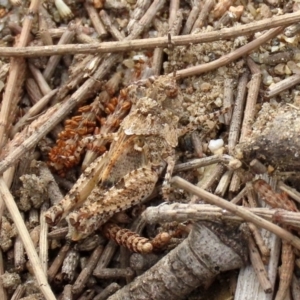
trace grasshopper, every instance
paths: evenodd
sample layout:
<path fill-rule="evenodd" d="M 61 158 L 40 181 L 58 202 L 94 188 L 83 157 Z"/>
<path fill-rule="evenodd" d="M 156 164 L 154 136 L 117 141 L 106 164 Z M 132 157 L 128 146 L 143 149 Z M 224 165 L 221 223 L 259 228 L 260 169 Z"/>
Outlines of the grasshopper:
<path fill-rule="evenodd" d="M 56 224 L 63 218 L 67 219 L 69 227 L 68 237 L 75 241 L 87 237 L 119 211 L 123 211 L 141 202 L 151 194 L 162 172 L 166 168 L 162 189 L 162 193 L 165 199 L 169 198 L 170 180 L 175 163 L 175 150 L 179 137 L 192 130 L 208 119 L 214 118 L 224 112 L 219 111 L 208 115 L 195 118 L 193 122 L 183 127 L 180 122 L 183 112 L 182 106 L 183 98 L 180 90 L 177 85 L 175 76 L 164 75 L 156 78 L 150 78 L 146 81 L 140 81 L 127 87 L 127 97 L 132 101 L 132 107 L 129 113 L 121 123 L 117 132 L 98 136 L 92 136 L 85 139 L 88 143 L 100 138 L 111 142 L 110 149 L 95 161 L 84 171 L 68 194 L 57 204 L 50 208 L 45 215 L 48 223 L 52 225 Z"/>

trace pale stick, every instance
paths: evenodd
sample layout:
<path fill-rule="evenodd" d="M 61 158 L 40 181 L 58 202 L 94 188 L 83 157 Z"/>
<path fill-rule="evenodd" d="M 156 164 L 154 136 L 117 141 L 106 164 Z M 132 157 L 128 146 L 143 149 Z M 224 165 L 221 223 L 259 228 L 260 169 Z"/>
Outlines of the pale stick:
<path fill-rule="evenodd" d="M 153 207 L 149 207 L 143 212 L 142 216 L 147 222 L 152 224 L 166 222 L 170 222 L 174 221 L 179 222 L 184 222 L 188 220 L 197 221 L 214 221 L 218 220 L 227 221 L 244 222 L 243 218 L 235 215 L 228 211 L 214 205 L 204 204 L 192 204 L 174 203 L 172 204 L 164 204 Z M 287 211 L 286 210 L 265 208 L 243 208 L 246 210 L 256 215 L 269 221 L 276 220 L 285 225 L 291 225 L 300 228 L 300 213 Z M 52 232 L 48 235 L 51 236 Z"/>
<path fill-rule="evenodd" d="M 0 57 L 25 57 L 48 56 L 54 55 L 75 54 L 109 53 L 140 50 L 145 49 L 153 49 L 157 47 L 167 47 L 170 41 L 169 41 L 168 37 L 158 37 L 158 38 L 127 40 L 116 42 L 105 42 L 97 44 L 80 44 L 43 46 L 23 47 L 14 48 L 12 47 L 0 47 Z M 244 35 L 249 35 L 261 31 L 281 26 L 287 26 L 300 21 L 300 11 L 297 12 L 274 17 L 251 23 L 230 28 L 192 35 L 176 36 L 172 37 L 172 45 L 177 46 L 216 41 L 217 40 L 228 39 Z"/>
<path fill-rule="evenodd" d="M 286 241 L 291 244 L 296 248 L 300 250 L 300 239 L 289 232 L 276 225 L 257 216 L 244 208 L 240 206 L 235 205 L 225 200 L 202 189 L 197 187 L 185 180 L 177 176 L 172 178 L 171 182 L 177 186 L 189 192 L 193 193 L 204 200 L 209 203 L 223 208 L 231 212 L 249 222 L 251 222 L 258 226 L 263 228 L 275 234 Z"/>
<path fill-rule="evenodd" d="M 29 259 L 36 279 L 38 283 L 40 289 L 44 296 L 48 300 L 57 300 L 51 289 L 49 285 L 45 274 L 41 265 L 40 259 L 36 252 L 36 250 L 31 239 L 28 231 L 16 204 L 14 199 L 9 190 L 3 179 L 4 178 L 0 178 L 0 196 L 5 203 L 7 208 L 8 209 L 24 245 L 27 255 Z"/>

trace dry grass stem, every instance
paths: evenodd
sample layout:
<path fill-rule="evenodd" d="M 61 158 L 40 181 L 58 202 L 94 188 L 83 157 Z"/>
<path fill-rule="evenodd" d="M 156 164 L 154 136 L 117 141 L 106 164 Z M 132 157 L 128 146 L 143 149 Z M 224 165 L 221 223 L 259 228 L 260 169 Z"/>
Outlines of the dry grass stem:
<path fill-rule="evenodd" d="M 215 164 L 207 167 L 205 170 L 203 178 L 197 183 L 197 187 L 198 186 L 205 190 L 210 190 L 214 187 L 217 182 L 219 182 L 222 176 L 225 171 L 225 167 L 221 164 Z"/>
<path fill-rule="evenodd" d="M 44 45 L 53 45 L 53 40 L 48 29 L 48 26 L 45 17 L 46 13 L 47 15 L 47 10 L 41 6 L 39 8 L 39 34 L 42 41 Z"/>
<path fill-rule="evenodd" d="M 245 186 L 230 202 L 234 204 L 237 204 L 241 203 L 244 197 L 247 193 L 247 190 Z"/>
<path fill-rule="evenodd" d="M 89 2 L 85 2 L 84 5 L 85 8 L 95 29 L 101 39 L 106 37 L 108 33 L 107 32 L 101 20 L 97 11 L 93 5 L 88 3 Z"/>
<path fill-rule="evenodd" d="M 199 15 L 200 9 L 200 1 L 196 0 L 197 1 L 192 1 L 194 2 L 192 8 L 187 19 L 183 29 L 182 31 L 182 35 L 186 35 L 190 33 L 196 20 Z"/>
<path fill-rule="evenodd" d="M 172 183 L 181 188 L 195 194 L 202 199 L 211 204 L 216 205 L 233 213 L 245 219 L 245 220 L 253 223 L 259 227 L 265 228 L 267 230 L 272 232 L 288 242 L 288 243 L 292 244 L 295 248 L 300 249 L 300 239 L 294 235 L 278 226 L 267 221 L 259 217 L 245 209 L 223 199 L 191 184 L 185 180 L 177 176 L 172 178 Z"/>
<path fill-rule="evenodd" d="M 48 268 L 48 252 L 49 248 L 48 237 L 48 231 L 49 227 L 47 223 L 46 222 L 45 217 L 44 215 L 49 206 L 47 203 L 44 203 L 41 208 L 40 213 L 40 228 L 39 247 L 39 255 L 42 267 L 45 274 L 47 274 Z"/>
<path fill-rule="evenodd" d="M 272 29 L 262 35 L 256 39 L 241 47 L 240 48 L 213 61 L 208 63 L 195 66 L 185 69 L 177 71 L 176 76 L 178 78 L 182 78 L 201 74 L 205 72 L 211 71 L 215 69 L 223 66 L 229 63 L 234 61 L 252 51 L 269 40 L 275 37 L 281 33 L 284 27 L 277 27 L 279 28 Z"/>
<path fill-rule="evenodd" d="M 214 164 L 218 163 L 222 163 L 226 164 L 231 163 L 229 162 L 235 159 L 231 156 L 227 155 L 214 155 L 212 156 L 206 157 L 198 159 L 194 159 L 189 161 L 185 163 L 181 163 L 176 165 L 174 169 L 174 172 L 180 172 L 198 168 Z"/>
<path fill-rule="evenodd" d="M 249 254 L 251 262 L 252 265 L 254 269 L 258 279 L 265 293 L 272 293 L 273 290 L 272 285 L 268 278 L 268 274 L 267 273 L 263 262 L 258 251 L 255 243 L 252 237 L 249 237 L 248 240 Z"/>
<path fill-rule="evenodd" d="M 51 46 L 38 46 L 13 48 L 7 47 L 0 47 L 0 57 L 29 57 L 58 55 L 71 54 L 76 54 L 80 53 L 84 54 L 101 53 L 109 53 L 147 49 L 153 49 L 157 47 L 167 47 L 169 43 L 168 37 L 157 37 L 159 38 L 143 39 L 137 39 L 133 41 L 125 40 L 121 42 L 104 42 L 98 45 L 93 44 L 91 45 L 84 44 L 64 45 L 59 46 L 55 45 Z M 247 24 L 210 32 L 197 34 L 193 35 L 177 36 L 172 37 L 172 45 L 177 46 L 200 43 L 209 42 L 224 39 L 228 39 L 242 35 L 253 34 L 253 33 L 280 26 L 286 26 L 300 21 L 300 12 L 295 13 L 287 14 L 265 19 Z M 242 55 L 250 51 L 259 46 L 259 45 L 248 44 L 250 49 L 243 50 Z M 268 39 L 272 39 L 272 34 L 277 35 L 282 31 L 277 28 L 278 32 L 269 32 L 270 36 L 262 35 Z"/>
<path fill-rule="evenodd" d="M 244 109 L 245 103 L 248 79 L 249 75 L 246 71 L 240 78 L 238 83 L 237 90 L 237 95 L 233 111 L 230 127 L 229 131 L 228 144 L 228 148 L 229 154 L 233 154 L 236 145 L 239 139 Z"/>
<path fill-rule="evenodd" d="M 233 171 L 229 170 L 225 172 L 221 178 L 215 191 L 215 194 L 223 197 L 225 194 L 230 183 L 231 178 L 233 173 Z"/>
<path fill-rule="evenodd" d="M 30 100 L 33 105 L 39 101 L 43 96 L 38 85 L 34 79 L 32 78 L 28 78 L 25 82 L 25 86 L 27 94 Z"/>
<path fill-rule="evenodd" d="M 12 217 L 17 228 L 19 234 L 23 242 L 27 254 L 32 266 L 36 279 L 39 284 L 40 289 L 44 296 L 48 300 L 55 300 L 56 298 L 53 293 L 48 283 L 47 279 L 43 270 L 38 256 L 25 224 L 19 211 L 14 199 L 5 183 L 3 179 L 0 179 L 0 193 L 1 197 L 4 201 Z"/>
<path fill-rule="evenodd" d="M 254 190 L 253 186 L 251 182 L 247 182 L 246 184 L 247 192 L 247 196 L 248 202 L 250 207 L 254 208 L 258 206 L 257 201 L 257 195 Z"/>
<path fill-rule="evenodd" d="M 198 29 L 203 27 L 206 20 L 207 19 L 210 12 L 213 8 L 215 4 L 215 1 L 213 0 L 205 0 L 204 4 L 201 10 L 199 15 L 194 24 L 191 31 L 192 32 Z"/>
<path fill-rule="evenodd" d="M 285 192 L 292 198 L 299 203 L 300 203 L 300 194 L 296 189 L 292 188 L 284 183 L 285 182 L 279 181 L 278 184 L 278 188 Z"/>
<path fill-rule="evenodd" d="M 290 76 L 283 80 L 270 86 L 265 93 L 265 96 L 269 98 L 273 97 L 286 90 L 300 83 L 300 76 L 299 74 L 295 74 L 295 75 Z"/>
<path fill-rule="evenodd" d="M 169 21 L 168 19 L 169 25 L 169 30 L 170 30 L 174 23 L 176 19 L 177 13 L 179 9 L 179 7 L 180 1 L 178 0 L 172 0 L 170 1 L 169 10 Z"/>
<path fill-rule="evenodd" d="M 172 36 L 177 36 L 179 33 L 182 27 L 183 17 L 182 10 L 180 9 L 178 10 L 172 25 L 169 29 L 168 36 L 171 39 Z M 172 42 L 171 40 L 169 47 L 171 47 Z"/>
<path fill-rule="evenodd" d="M 222 220 L 226 221 L 233 220 L 237 222 L 244 222 L 244 219 L 233 214 L 221 208 L 215 206 L 204 204 L 185 204 L 175 203 L 173 204 L 166 204 L 155 207 L 148 207 L 143 213 L 143 219 L 152 224 L 159 223 L 176 221 L 179 222 L 184 222 L 188 220 L 199 221 L 209 221 Z M 291 225 L 300 228 L 300 213 L 274 209 L 264 208 L 244 208 L 249 211 L 269 221 L 280 221 L 280 224 L 287 225 Z"/>
<path fill-rule="evenodd" d="M 15 108 L 19 99 L 16 99 L 19 95 L 24 78 L 25 66 L 25 61 L 22 59 L 18 59 L 12 58 L 10 64 L 10 70 L 6 85 L 5 91 L 2 102 L 0 114 L 0 145 L 3 146 L 6 141 L 4 138 L 7 127 L 11 120 L 8 120 L 10 113 L 15 110 Z M 16 47 L 26 47 L 29 39 L 30 31 L 33 20 L 32 16 L 37 13 L 40 2 L 39 0 L 32 0 L 26 16 L 24 20 L 21 34 L 17 43 Z"/>
<path fill-rule="evenodd" d="M 164 51 L 163 53 L 163 48 L 155 48 L 153 52 L 152 66 L 153 74 L 158 76 L 161 72 L 163 61 L 163 57 Z M 158 19 L 154 19 L 153 23 L 154 27 L 158 32 L 158 36 L 160 37 L 165 35 L 167 31 L 166 25 L 165 28 Z"/>
<path fill-rule="evenodd" d="M 43 76 L 46 81 L 49 81 L 53 75 L 60 61 L 61 57 L 60 55 L 54 55 L 50 57 L 46 66 L 46 67 L 43 72 Z M 58 45 L 62 45 L 71 43 L 73 41 L 75 34 L 75 28 L 72 28 L 72 26 L 69 26 L 68 28 L 63 34 L 58 42 L 57 46 Z"/>
<path fill-rule="evenodd" d="M 30 63 L 29 62 L 28 66 L 31 72 L 43 95 L 45 95 L 49 94 L 52 90 L 46 80 L 44 76 L 39 69 L 34 66 Z"/>

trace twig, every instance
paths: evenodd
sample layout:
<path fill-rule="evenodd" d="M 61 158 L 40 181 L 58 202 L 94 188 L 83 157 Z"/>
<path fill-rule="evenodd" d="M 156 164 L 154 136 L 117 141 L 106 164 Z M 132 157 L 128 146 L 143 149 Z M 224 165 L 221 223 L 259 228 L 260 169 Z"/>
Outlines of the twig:
<path fill-rule="evenodd" d="M 292 188 L 289 186 L 285 184 L 283 183 L 285 182 L 279 181 L 278 184 L 278 188 L 285 192 L 292 198 L 299 203 L 300 203 L 300 194 L 296 189 Z"/>
<path fill-rule="evenodd" d="M 136 3 L 134 10 L 131 15 L 127 27 L 127 31 L 130 33 L 133 29 L 134 25 L 135 27 L 136 22 L 138 22 L 148 9 L 151 3 L 151 1 L 149 0 L 138 0 Z"/>
<path fill-rule="evenodd" d="M 49 206 L 48 203 L 44 203 L 41 208 L 40 213 L 40 229 L 39 248 L 39 255 L 41 263 L 43 269 L 45 274 L 47 274 L 48 266 L 48 235 L 48 225 L 46 222 L 44 215 Z"/>
<path fill-rule="evenodd" d="M 242 207 L 237 206 L 221 198 L 191 184 L 185 180 L 177 176 L 172 178 L 172 183 L 198 196 L 207 202 L 216 205 L 233 213 L 243 218 L 247 221 L 251 222 L 258 226 L 266 229 L 274 233 L 294 246 L 295 248 L 300 249 L 300 239 L 289 232 L 276 225 L 269 222 L 263 219 L 248 211 Z"/>
<path fill-rule="evenodd" d="M 101 39 L 106 37 L 107 36 L 107 32 L 96 10 L 92 4 L 90 4 L 86 1 L 85 0 L 84 6 L 86 10 L 95 29 Z"/>
<path fill-rule="evenodd" d="M 215 192 L 216 195 L 219 195 L 223 197 L 226 192 L 227 189 L 229 185 L 233 172 L 234 171 L 229 170 L 225 172 L 220 180 L 216 189 Z"/>
<path fill-rule="evenodd" d="M 152 67 L 154 75 L 159 75 L 162 67 L 163 57 L 163 48 L 155 48 L 153 52 L 152 65 Z M 158 32 L 158 37 L 162 37 L 163 36 L 167 33 L 167 29 L 164 23 L 163 23 L 156 18 L 155 20 L 154 18 L 153 24 L 155 28 Z"/>
<path fill-rule="evenodd" d="M 179 9 L 179 7 L 180 1 L 178 0 L 172 0 L 170 1 L 169 10 L 169 21 L 168 19 L 169 25 L 169 30 L 171 29 L 177 17 L 177 13 Z"/>
<path fill-rule="evenodd" d="M 72 291 L 72 285 L 68 284 L 64 286 L 64 289 L 62 295 L 60 299 L 63 300 L 69 300 L 73 298 Z"/>
<path fill-rule="evenodd" d="M 29 63 L 28 66 L 33 76 L 41 91 L 43 95 L 46 95 L 52 91 L 52 90 L 45 79 L 45 78 L 39 69 L 34 66 L 33 65 Z"/>
<path fill-rule="evenodd" d="M 295 74 L 277 83 L 276 83 L 269 87 L 265 93 L 265 96 L 269 98 L 273 97 L 285 90 L 286 90 L 300 83 L 300 75 L 296 74 Z"/>
<path fill-rule="evenodd" d="M 198 286 L 205 288 L 209 286 L 216 275 L 221 272 L 241 267 L 243 265 L 243 261 L 229 245 L 225 246 L 216 234 L 208 228 L 199 224 L 195 224 L 188 238 L 163 258 L 155 265 L 132 282 L 124 287 L 108 299 L 110 300 L 127 299 L 137 300 L 138 299 L 177 299 L 182 298 Z M 229 234 L 227 237 L 229 241 L 232 236 Z"/>
<path fill-rule="evenodd" d="M 231 108 L 234 102 L 233 98 L 234 86 L 234 79 L 230 78 L 226 78 L 224 82 L 224 92 L 223 107 L 224 109 L 229 107 L 229 109 L 224 115 L 224 124 L 229 126 L 232 115 L 232 108 Z"/>
<path fill-rule="evenodd" d="M 240 139 L 240 143 L 242 143 L 249 134 L 251 133 L 252 129 L 252 124 L 254 120 L 255 112 L 255 107 L 257 102 L 258 94 L 260 87 L 262 77 L 261 72 L 257 71 L 256 72 L 252 72 L 252 79 L 251 79 L 248 91 L 248 97 L 247 95 L 246 105 L 244 113 L 244 117 L 242 126 Z M 249 58 L 247 59 L 249 67 L 253 65 L 253 69 L 257 69 L 254 62 Z"/>
<path fill-rule="evenodd" d="M 15 97 L 17 97 L 20 91 L 22 83 L 24 79 L 23 73 L 25 70 L 25 61 L 22 59 L 11 59 L 10 66 L 10 70 L 6 85 L 6 87 L 2 102 L 0 114 L 0 145 L 3 146 L 5 133 L 7 129 L 7 125 L 10 124 L 11 120 L 7 120 L 10 114 L 16 108 L 14 108 L 17 104 Z M 31 26 L 34 19 L 33 16 L 37 13 L 40 2 L 39 0 L 32 0 L 24 21 L 21 34 L 18 42 L 16 47 L 24 47 L 27 45 L 29 38 Z"/>
<path fill-rule="evenodd" d="M 143 39 L 137 39 L 133 41 L 125 40 L 121 42 L 104 42 L 100 44 L 85 44 L 65 45 L 57 46 L 57 45 L 42 47 L 38 46 L 28 47 L 20 47 L 16 48 L 8 47 L 0 47 L 0 57 L 29 57 L 58 55 L 83 53 L 82 54 L 123 52 L 124 51 L 147 49 L 153 49 L 157 47 L 167 47 L 169 43 L 168 37 L 157 37 L 159 38 Z M 221 30 L 197 34 L 193 35 L 177 36 L 172 37 L 172 43 L 174 46 L 178 46 L 215 41 L 222 39 L 229 39 L 235 37 L 254 33 L 260 31 L 281 26 L 286 26 L 300 21 L 300 12 L 295 13 L 287 14 L 266 19 L 248 24 L 237 26 L 233 28 L 226 28 Z M 279 29 L 275 29 L 279 31 L 273 36 L 275 36 L 281 32 Z M 272 39 L 271 33 L 268 39 Z M 247 52 L 254 50 L 252 49 L 248 49 Z M 242 54 L 246 54 L 245 50 Z"/>
<path fill-rule="evenodd" d="M 194 159 L 185 163 L 177 164 L 174 169 L 174 172 L 180 172 L 198 168 L 214 164 L 218 163 L 222 163 L 226 164 L 231 163 L 229 162 L 235 159 L 231 156 L 227 155 L 214 155 L 212 156 L 206 157 L 198 159 Z"/>
<path fill-rule="evenodd" d="M 269 40 L 273 38 L 281 33 L 284 27 L 277 27 L 279 28 L 272 29 L 262 35 L 256 39 L 243 46 L 236 50 L 228 54 L 227 54 L 216 60 L 205 64 L 200 65 L 177 71 L 176 78 L 182 78 L 197 75 L 210 71 L 234 61 L 252 51 Z"/>
<path fill-rule="evenodd" d="M 233 220 L 237 222 L 244 222 L 243 218 L 235 215 L 224 209 L 212 205 L 202 204 L 183 204 L 176 203 L 172 204 L 166 204 L 155 207 L 149 207 L 143 212 L 142 216 L 150 224 L 176 221 L 179 222 L 184 222 L 188 220 L 199 221 L 211 221 L 222 220 L 226 221 Z M 244 208 L 248 211 L 269 221 L 280 221 L 281 224 L 287 225 L 291 225 L 296 227 L 300 227 L 300 213 L 283 210 L 264 208 Z"/>
<path fill-rule="evenodd" d="M 21 216 L 17 206 L 10 192 L 2 178 L 0 180 L 0 194 L 6 205 L 7 209 L 8 209 L 17 228 L 19 234 L 23 242 L 27 254 L 32 266 L 36 279 L 39 284 L 40 289 L 43 294 L 47 300 L 55 300 L 56 298 L 53 293 L 48 283 L 47 279 L 43 270 L 38 256 L 25 224 Z"/>
<path fill-rule="evenodd" d="M 261 260 L 265 263 L 263 264 L 267 264 L 268 261 L 270 256 L 270 251 L 268 247 L 266 245 L 258 228 L 253 224 L 249 222 L 247 222 L 249 229 L 251 232 L 254 240 L 260 252 L 262 257 Z M 252 247 L 250 246 L 249 246 L 250 248 Z"/>
<path fill-rule="evenodd" d="M 18 272 L 22 272 L 24 270 L 25 264 L 25 255 L 24 246 L 22 242 L 21 237 L 18 235 L 15 240 L 14 245 L 14 264 L 15 268 Z"/>
<path fill-rule="evenodd" d="M 187 19 L 183 29 L 182 31 L 182 35 L 185 35 L 190 33 L 195 22 L 199 14 L 200 10 L 200 1 L 196 0 L 191 2 L 193 2 L 193 4 L 192 9 L 189 14 L 188 19 Z"/>
<path fill-rule="evenodd" d="M 94 250 L 89 259 L 87 264 L 78 276 L 72 288 L 72 290 L 73 294 L 77 294 L 81 293 L 84 288 L 87 281 L 94 270 L 95 267 L 103 251 L 103 246 L 100 245 Z"/>
<path fill-rule="evenodd" d="M 192 32 L 199 28 L 202 28 L 204 25 L 205 20 L 207 19 L 210 12 L 214 6 L 215 5 L 215 1 L 213 0 L 205 0 L 204 4 L 197 19 L 194 24 L 191 31 Z"/>
<path fill-rule="evenodd" d="M 238 203 L 242 202 L 243 197 L 247 194 L 247 190 L 245 186 L 230 202 L 234 204 L 240 204 Z"/>
<path fill-rule="evenodd" d="M 108 299 L 109 296 L 113 294 L 121 288 L 122 287 L 118 284 L 116 283 L 112 283 L 109 285 L 100 293 L 92 300 L 104 300 Z"/>
<path fill-rule="evenodd" d="M 222 176 L 225 171 L 225 167 L 221 164 L 213 164 L 215 165 L 211 165 L 206 168 L 202 178 L 197 184 L 197 185 L 205 190 L 210 190 L 214 187 L 217 182 L 219 182 Z"/>
<path fill-rule="evenodd" d="M 120 41 L 124 39 L 125 38 L 124 34 L 117 29 L 115 25 L 113 25 L 110 19 L 110 17 L 106 12 L 105 10 L 101 10 L 99 15 L 105 27 L 105 28 L 112 36 L 116 41 Z"/>
<path fill-rule="evenodd" d="M 251 262 L 251 263 L 254 269 L 260 283 L 265 293 L 272 293 L 273 290 L 271 282 L 269 281 L 267 272 L 259 254 L 253 238 L 251 236 L 248 238 L 249 254 Z"/>
<path fill-rule="evenodd" d="M 113 268 L 105 268 L 101 269 L 100 273 L 95 273 L 94 271 L 94 276 L 101 279 L 110 279 L 125 278 L 131 276 L 135 275 L 134 274 L 133 270 L 130 268 L 123 269 Z"/>
<path fill-rule="evenodd" d="M 56 69 L 59 62 L 60 62 L 61 56 L 59 55 L 54 55 L 49 58 L 49 59 L 46 67 L 43 72 L 43 75 L 46 81 L 49 81 L 54 73 Z M 69 26 L 68 28 L 61 37 L 57 45 L 61 45 L 71 43 L 74 38 L 75 34 L 75 30 L 74 26 Z"/>
<path fill-rule="evenodd" d="M 250 162 L 249 166 L 250 165 L 252 171 L 256 174 L 263 174 L 267 173 L 267 169 L 258 159 L 254 159 Z"/>
<path fill-rule="evenodd" d="M 115 242 L 111 240 L 111 241 L 108 242 L 103 251 L 95 269 L 94 272 L 97 273 L 101 272 L 101 269 L 107 267 L 111 260 L 118 246 Z"/>
<path fill-rule="evenodd" d="M 53 281 L 58 271 L 62 265 L 68 251 L 69 251 L 70 247 L 70 243 L 67 242 L 63 247 L 61 247 L 59 252 L 52 263 L 48 270 L 47 274 L 49 279 L 49 282 Z"/>
<path fill-rule="evenodd" d="M 295 254 L 294 254 L 292 246 L 284 241 L 282 243 L 282 251 L 281 258 L 282 264 L 280 268 L 280 279 L 279 286 L 278 290 L 276 294 L 275 300 L 284 300 L 288 292 L 291 285 L 293 274 L 294 267 L 295 263 Z"/>

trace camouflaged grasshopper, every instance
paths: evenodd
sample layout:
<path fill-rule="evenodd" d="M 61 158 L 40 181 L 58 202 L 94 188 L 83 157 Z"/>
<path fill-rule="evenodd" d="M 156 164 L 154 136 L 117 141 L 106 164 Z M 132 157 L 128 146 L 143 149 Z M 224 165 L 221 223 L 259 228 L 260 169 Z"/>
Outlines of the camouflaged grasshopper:
<path fill-rule="evenodd" d="M 179 121 L 183 114 L 182 104 L 183 98 L 174 76 L 165 75 L 155 78 L 150 78 L 146 81 L 141 81 L 129 86 L 127 90 L 127 96 L 132 102 L 131 110 L 121 123 L 118 131 L 114 133 L 86 138 L 89 143 L 100 138 L 111 142 L 110 149 L 103 155 L 97 159 L 85 170 L 69 193 L 56 205 L 50 208 L 46 214 L 46 221 L 52 225 L 57 224 L 61 219 L 66 217 L 69 225 L 68 237 L 74 240 L 85 238 L 106 222 L 116 213 L 127 209 L 141 202 L 151 194 L 161 174 L 166 167 L 162 191 L 164 198 L 167 199 L 170 185 L 169 183 L 175 163 L 175 148 L 178 142 L 178 138 L 187 132 L 195 129 L 197 125 L 217 116 L 224 112 L 218 112 L 196 118 L 186 126 L 182 126 Z"/>

